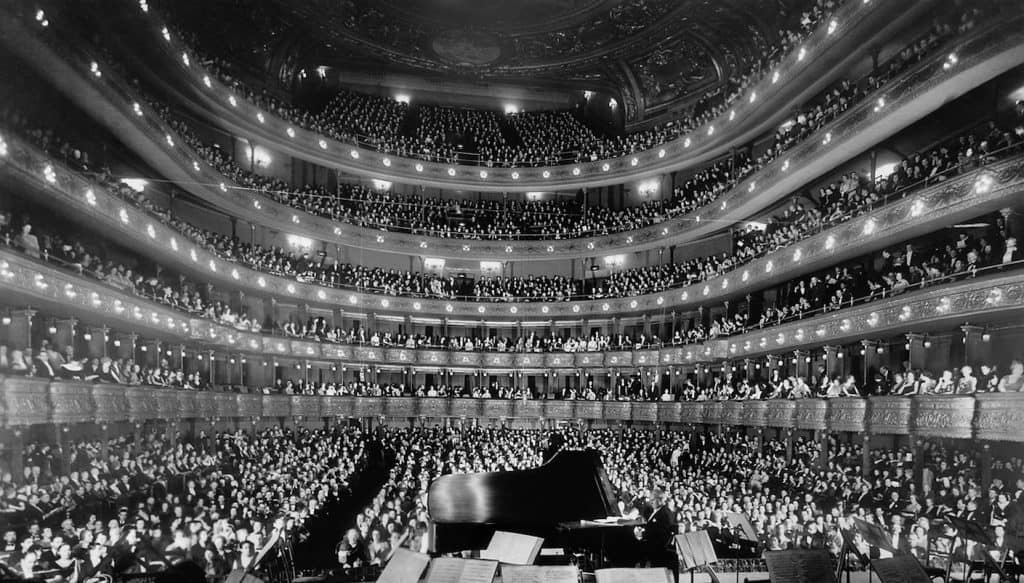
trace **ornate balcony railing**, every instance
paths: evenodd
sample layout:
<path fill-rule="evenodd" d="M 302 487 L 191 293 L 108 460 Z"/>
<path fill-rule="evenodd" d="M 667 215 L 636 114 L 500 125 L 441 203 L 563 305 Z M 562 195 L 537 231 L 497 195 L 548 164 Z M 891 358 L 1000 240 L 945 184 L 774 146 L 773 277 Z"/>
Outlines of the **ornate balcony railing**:
<path fill-rule="evenodd" d="M 224 260 L 185 239 L 180 233 L 105 191 L 101 186 L 66 168 L 20 138 L 3 132 L 0 136 L 0 171 L 6 171 L 42 193 L 40 198 L 63 209 L 75 211 L 112 236 L 164 264 L 196 275 L 226 289 L 241 289 L 251 294 L 282 298 L 311 305 L 323 305 L 383 313 L 418 314 L 470 319 L 505 318 L 553 320 L 610 317 L 614 315 L 688 310 L 747 293 L 900 241 L 958 220 L 967 219 L 1011 204 L 1024 188 L 1024 155 L 1020 154 L 975 171 L 925 188 L 909 196 L 702 283 L 634 297 L 560 302 L 478 302 L 390 296 L 299 282 L 289 278 L 270 275 Z"/>
<path fill-rule="evenodd" d="M 268 358 L 374 366 L 410 367 L 423 372 L 450 370 L 538 373 L 557 370 L 616 371 L 680 367 L 684 370 L 698 364 L 752 358 L 793 350 L 894 334 L 925 325 L 956 325 L 983 317 L 996 319 L 1007 314 L 1019 314 L 1024 304 L 1024 274 L 987 276 L 908 293 L 876 302 L 721 340 L 644 350 L 589 352 L 523 352 L 455 351 L 328 343 L 240 331 L 207 319 L 197 318 L 54 267 L 12 251 L 0 249 L 0 293 L 11 302 L 20 302 L 58 314 L 71 314 L 83 321 L 152 335 L 158 339 L 191 344 L 234 354 L 248 354 Z"/>
<path fill-rule="evenodd" d="M 898 397 L 748 401 L 656 402 L 476 399 L 467 398 L 361 397 L 203 392 L 141 386 L 127 386 L 9 376 L 0 378 L 0 415 L 5 426 L 12 427 L 50 423 L 172 421 L 215 418 L 249 420 L 264 417 L 309 420 L 347 418 L 436 421 L 446 419 L 476 420 L 490 425 L 518 419 L 538 423 L 566 420 L 612 424 L 714 425 L 906 435 L 934 438 L 967 438 L 1024 442 L 1024 393 Z"/>
<path fill-rule="evenodd" d="M 926 114 L 951 98 L 1024 61 L 1023 15 L 976 31 L 959 45 L 954 66 L 946 54 L 924 62 L 884 88 L 884 108 L 872 99 L 865 100 L 809 139 L 743 182 L 709 207 L 636 231 L 586 239 L 546 241 L 467 241 L 385 232 L 340 224 L 304 213 L 234 186 L 190 151 L 160 119 L 113 73 L 89 76 L 89 59 L 64 47 L 60 56 L 53 55 L 52 48 L 13 22 L 0 25 L 15 50 L 31 51 L 40 71 L 98 117 L 108 121 L 144 158 L 199 195 L 245 220 L 288 232 L 301 229 L 303 235 L 337 244 L 399 253 L 468 259 L 534 260 L 590 257 L 598 253 L 630 252 L 685 243 L 709 234 L 760 209 L 844 161 L 852 151 L 861 151 Z"/>

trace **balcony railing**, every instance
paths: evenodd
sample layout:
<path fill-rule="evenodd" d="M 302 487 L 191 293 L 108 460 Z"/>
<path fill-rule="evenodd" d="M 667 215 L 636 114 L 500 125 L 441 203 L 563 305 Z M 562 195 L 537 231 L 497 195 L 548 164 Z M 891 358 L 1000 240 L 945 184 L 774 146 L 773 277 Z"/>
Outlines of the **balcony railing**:
<path fill-rule="evenodd" d="M 956 325 L 983 317 L 994 319 L 1006 314 L 1019 314 L 1024 304 L 1024 274 L 992 275 L 931 288 L 757 331 L 702 343 L 633 351 L 573 352 L 476 352 L 365 346 L 286 338 L 242 331 L 205 319 L 197 318 L 45 264 L 28 256 L 0 249 L 0 290 L 10 301 L 21 302 L 59 314 L 70 313 L 82 321 L 126 329 L 175 342 L 198 344 L 225 352 L 304 361 L 395 367 L 411 367 L 423 372 L 445 370 L 489 371 L 495 373 L 582 370 L 597 371 L 689 367 L 704 363 L 746 359 L 828 344 L 835 344 L 899 333 L 923 325 Z"/>
<path fill-rule="evenodd" d="M 649 402 L 473 399 L 469 398 L 363 397 L 272 395 L 207 392 L 0 376 L 0 415 L 7 428 L 50 423 L 178 421 L 221 418 L 253 421 L 265 417 L 304 420 L 348 418 L 432 422 L 450 418 L 496 425 L 517 419 L 537 423 L 576 421 L 607 424 L 716 425 L 858 433 L 1024 442 L 1024 393 L 1000 393 L 969 395 L 749 401 Z"/>
<path fill-rule="evenodd" d="M 851 151 L 860 151 L 945 102 L 949 95 L 967 90 L 1024 60 L 1024 29 L 1015 18 L 977 31 L 959 44 L 955 66 L 949 66 L 948 54 L 925 62 L 885 88 L 885 107 L 879 108 L 874 100 L 866 100 L 820 131 L 817 137 L 809 139 L 743 182 L 709 207 L 647 228 L 597 238 L 547 241 L 463 241 L 380 231 L 340 225 L 273 202 L 269 198 L 232 187 L 224 177 L 183 149 L 180 138 L 169 147 L 167 137 L 174 134 L 144 104 L 138 105 L 145 114 L 140 117 L 132 110 L 138 101 L 130 87 L 116 81 L 115 75 L 109 73 L 97 78 L 86 75 L 89 65 L 85 56 L 64 51 L 49 67 L 41 63 L 42 73 L 56 75 L 64 82 L 73 75 L 83 79 L 85 91 L 99 91 L 126 123 L 117 127 L 125 130 L 130 126 L 142 130 L 146 137 L 135 135 L 137 149 L 158 166 L 173 158 L 175 170 L 168 174 L 241 218 L 288 232 L 301 229 L 304 235 L 333 243 L 410 254 L 472 259 L 532 260 L 589 257 L 598 252 L 635 251 L 684 243 L 717 231 L 721 225 L 740 220 L 845 160 Z M 36 44 L 35 55 L 50 51 L 32 35 L 11 25 L 5 28 L 17 46 Z M 219 188 L 194 185 L 201 182 L 224 185 Z M 60 66 L 70 71 L 68 76 L 56 70 Z M 84 107 L 101 107 L 88 100 Z"/>
<path fill-rule="evenodd" d="M 314 305 L 324 305 L 371 312 L 433 315 L 442 317 L 479 319 L 504 318 L 554 320 L 560 319 L 605 318 L 621 314 L 658 313 L 692 309 L 751 292 L 837 262 L 958 220 L 966 219 L 1010 205 L 1024 188 L 1024 155 L 1019 154 L 964 175 L 927 187 L 878 209 L 765 256 L 706 282 L 634 297 L 552 302 L 474 302 L 375 294 L 355 289 L 332 288 L 267 274 L 219 258 L 137 208 L 113 196 L 101 186 L 54 161 L 32 145 L 10 134 L 0 134 L 1 168 L 12 172 L 58 205 L 90 217 L 94 224 L 130 246 L 145 250 L 146 256 L 224 287 Z"/>

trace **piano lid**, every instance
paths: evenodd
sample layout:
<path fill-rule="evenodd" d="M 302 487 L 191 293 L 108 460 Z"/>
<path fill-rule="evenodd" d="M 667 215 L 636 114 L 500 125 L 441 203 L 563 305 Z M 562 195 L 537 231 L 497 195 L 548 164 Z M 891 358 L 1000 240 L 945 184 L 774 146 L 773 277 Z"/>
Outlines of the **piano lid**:
<path fill-rule="evenodd" d="M 512 527 L 517 526 L 553 526 L 562 522 L 596 519 L 620 515 L 614 490 L 607 476 L 599 453 L 595 450 L 580 451 L 560 451 L 548 463 L 536 468 L 516 471 L 445 475 L 435 479 L 428 491 L 428 512 L 434 524 L 487 524 Z"/>

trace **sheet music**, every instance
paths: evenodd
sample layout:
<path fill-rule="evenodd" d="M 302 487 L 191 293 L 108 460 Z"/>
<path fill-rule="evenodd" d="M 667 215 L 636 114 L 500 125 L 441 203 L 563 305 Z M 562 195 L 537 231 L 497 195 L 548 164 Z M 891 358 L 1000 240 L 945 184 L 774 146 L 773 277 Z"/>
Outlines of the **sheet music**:
<path fill-rule="evenodd" d="M 576 566 L 534 566 L 502 565 L 502 583 L 579 583 L 579 573 Z"/>
<path fill-rule="evenodd" d="M 378 583 L 408 583 L 418 581 L 429 563 L 430 559 L 429 555 L 414 552 L 404 548 L 397 548 L 378 579 Z"/>
<path fill-rule="evenodd" d="M 495 531 L 487 548 L 481 552 L 481 558 L 519 565 L 532 565 L 543 544 L 543 538 L 503 531 Z"/>
<path fill-rule="evenodd" d="M 498 564 L 493 561 L 441 557 L 432 560 L 426 583 L 492 583 Z"/>
<path fill-rule="evenodd" d="M 673 583 L 673 578 L 668 569 L 662 568 L 613 568 L 609 569 L 602 569 L 595 571 L 596 583 Z"/>

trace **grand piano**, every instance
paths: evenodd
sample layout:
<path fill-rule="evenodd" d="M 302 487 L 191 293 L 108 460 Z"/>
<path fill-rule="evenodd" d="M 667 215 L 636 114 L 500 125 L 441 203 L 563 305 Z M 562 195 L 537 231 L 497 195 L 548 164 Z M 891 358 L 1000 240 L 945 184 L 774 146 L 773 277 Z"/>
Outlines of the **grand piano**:
<path fill-rule="evenodd" d="M 628 564 L 637 551 L 632 531 L 636 522 L 623 520 L 621 524 L 596 524 L 595 520 L 621 516 L 618 506 L 618 499 L 605 471 L 598 451 L 566 451 L 562 450 L 538 468 L 517 471 L 446 475 L 434 480 L 428 491 L 427 505 L 432 524 L 431 549 L 435 554 L 485 548 L 495 530 L 511 531 L 545 538 L 545 546 L 592 552 L 602 564 L 605 558 L 611 558 L 613 563 Z"/>

